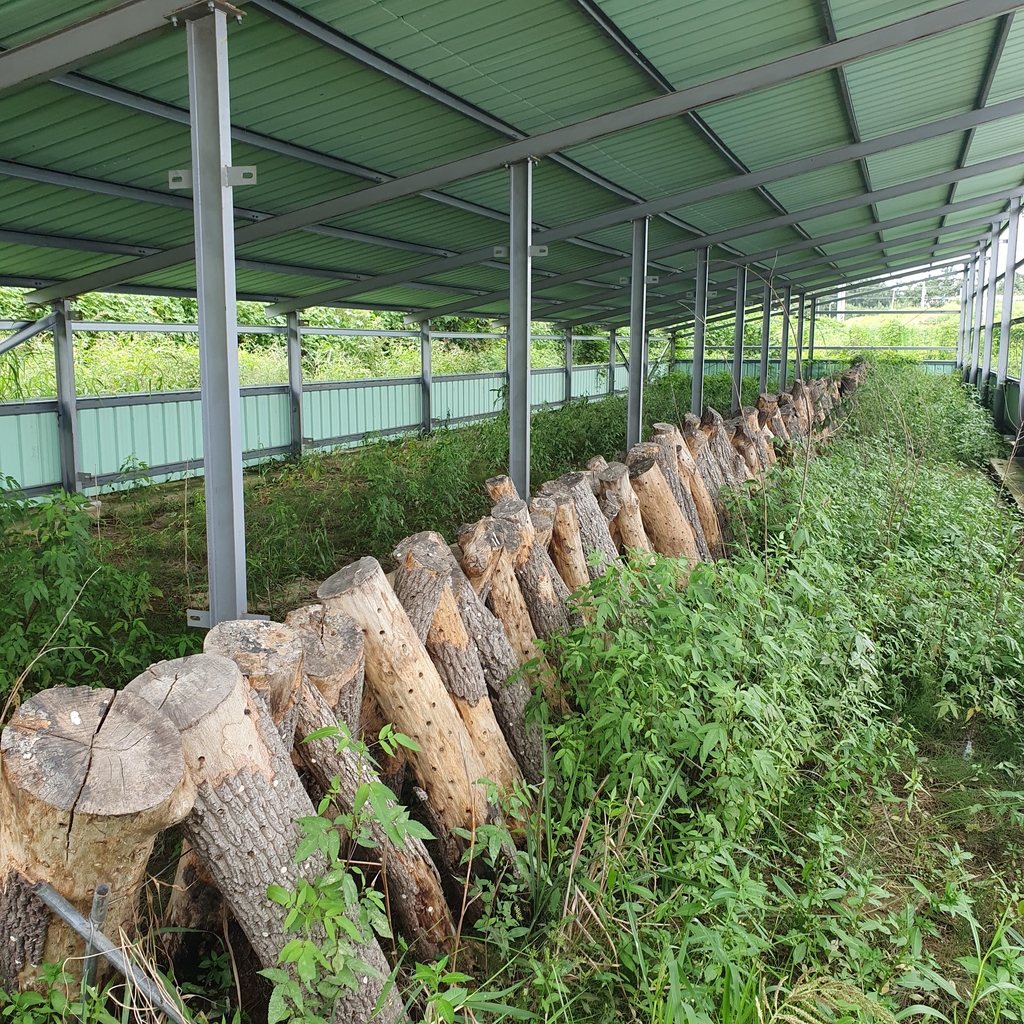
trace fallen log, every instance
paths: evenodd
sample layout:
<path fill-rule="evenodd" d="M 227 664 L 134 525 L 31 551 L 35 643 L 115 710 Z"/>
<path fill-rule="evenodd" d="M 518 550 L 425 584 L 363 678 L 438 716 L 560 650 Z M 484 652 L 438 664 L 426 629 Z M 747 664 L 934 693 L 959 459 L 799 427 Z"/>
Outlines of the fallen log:
<path fill-rule="evenodd" d="M 196 788 L 186 769 L 179 732 L 172 721 L 133 694 L 84 687 L 48 689 L 29 698 L 18 709 L 0 737 L 0 926 L 5 939 L 0 945 L 0 977 L 7 992 L 38 986 L 40 964 L 64 962 L 70 974 L 80 977 L 85 944 L 78 934 L 43 905 L 30 887 L 45 881 L 88 918 L 96 885 L 107 882 L 112 891 L 104 932 L 116 944 L 122 929 L 131 936 L 138 908 L 138 895 L 156 835 L 181 821 L 192 809 Z"/>
<path fill-rule="evenodd" d="M 691 569 L 698 562 L 698 556 L 692 530 L 684 518 L 655 458 L 650 456 L 636 458 L 629 466 L 630 483 L 637 495 L 644 529 L 655 550 L 666 556 L 687 558 Z"/>
<path fill-rule="evenodd" d="M 318 588 L 317 596 L 329 610 L 340 610 L 354 619 L 363 631 L 366 684 L 395 728 L 414 739 L 419 749 L 407 751 L 408 761 L 420 786 L 427 792 L 431 806 L 446 829 L 470 829 L 489 820 L 485 788 L 476 782 L 485 775 L 484 767 L 437 671 L 376 559 L 365 557 L 332 575 Z"/>
<path fill-rule="evenodd" d="M 179 729 L 186 766 L 197 786 L 195 806 L 183 823 L 184 833 L 217 886 L 264 968 L 278 967 L 279 954 L 291 937 L 285 927 L 286 908 L 267 898 L 268 886 L 292 887 L 301 879 L 311 882 L 327 873 L 327 860 L 318 853 L 296 865 L 295 856 L 300 837 L 297 820 L 316 814 L 262 697 L 246 683 L 235 661 L 213 653 L 156 663 L 124 688 L 162 710 Z M 335 1006 L 336 1019 L 368 1022 L 390 971 L 376 938 L 371 933 L 355 945 L 357 955 L 381 976 L 368 978 L 358 991 L 340 996 Z M 402 1006 L 393 996 L 384 1008 L 383 1019 L 395 1021 Z"/>
<path fill-rule="evenodd" d="M 644 529 L 639 502 L 629 480 L 629 468 L 621 463 L 610 463 L 599 475 L 603 496 L 616 496 L 619 502 L 619 507 L 616 516 L 616 523 L 624 548 L 640 551 L 653 551 L 652 546 Z"/>
<path fill-rule="evenodd" d="M 336 717 L 347 726 L 352 737 L 359 736 L 364 678 L 363 634 L 351 618 L 338 612 L 332 612 L 318 604 L 305 606 L 289 612 L 285 619 L 285 625 L 294 630 L 301 639 L 303 646 L 302 678 L 304 684 L 312 684 L 323 696 Z"/>
<path fill-rule="evenodd" d="M 522 776 L 494 715 L 478 653 L 462 621 L 452 589 L 450 561 L 439 552 L 447 547 L 440 535 L 427 532 L 408 537 L 393 552 L 398 565 L 394 588 L 395 594 L 407 612 L 413 628 L 429 654 L 464 724 L 488 779 L 496 784 L 502 796 L 511 794 Z"/>
<path fill-rule="evenodd" d="M 283 624 L 262 620 L 242 619 L 221 622 L 208 632 L 203 643 L 203 652 L 230 658 L 237 664 L 248 683 L 261 697 L 269 710 L 286 749 L 291 750 L 294 738 L 297 712 L 295 702 L 302 681 L 303 641 L 293 630 Z"/>

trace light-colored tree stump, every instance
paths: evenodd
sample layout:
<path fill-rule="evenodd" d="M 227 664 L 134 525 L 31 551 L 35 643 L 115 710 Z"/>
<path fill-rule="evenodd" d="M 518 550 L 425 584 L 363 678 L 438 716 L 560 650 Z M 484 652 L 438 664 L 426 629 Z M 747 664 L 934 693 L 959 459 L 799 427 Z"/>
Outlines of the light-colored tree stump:
<path fill-rule="evenodd" d="M 758 398 L 756 405 L 758 412 L 759 423 L 770 432 L 771 436 L 785 442 L 789 440 L 788 432 L 782 419 L 779 411 L 777 395 L 762 393 Z"/>
<path fill-rule="evenodd" d="M 319 587 L 317 595 L 327 608 L 340 610 L 354 619 L 363 631 L 366 684 L 395 728 L 414 739 L 419 749 L 407 751 L 408 761 L 420 786 L 427 792 L 431 806 L 446 829 L 459 828 L 470 829 L 489 820 L 485 788 L 477 782 L 487 774 L 469 735 L 435 667 L 376 559 L 365 557 L 334 574 Z"/>
<path fill-rule="evenodd" d="M 717 459 L 710 446 L 709 439 L 701 428 L 700 419 L 691 412 L 684 415 L 681 431 L 685 443 L 693 458 L 721 521 L 721 501 L 720 492 L 726 483 Z"/>
<path fill-rule="evenodd" d="M 582 543 L 574 500 L 568 492 L 557 488 L 546 492 L 546 496 L 556 503 L 549 553 L 555 566 L 570 592 L 575 592 L 589 583 L 590 578 Z"/>
<path fill-rule="evenodd" d="M 587 461 L 585 473 L 595 497 L 600 497 L 601 491 L 599 477 L 600 473 L 609 465 L 603 456 L 597 455 Z"/>
<path fill-rule="evenodd" d="M 710 448 L 714 453 L 722 471 L 723 476 L 730 484 L 739 485 L 754 477 L 744 460 L 732 445 L 725 429 L 722 415 L 709 406 L 705 408 L 701 423 L 701 427 L 708 439 Z"/>
<path fill-rule="evenodd" d="M 629 481 L 629 471 L 627 466 L 621 463 L 610 463 L 599 475 L 603 497 L 615 496 L 619 502 L 616 521 L 622 544 L 625 548 L 644 552 L 653 550 L 644 528 L 638 499 Z"/>
<path fill-rule="evenodd" d="M 689 491 L 695 507 L 707 545 L 712 557 L 719 558 L 724 557 L 724 549 L 719 518 L 712 495 L 691 451 L 678 427 L 673 424 L 663 423 L 655 423 L 653 427 L 655 439 L 663 439 L 669 443 L 675 451 L 680 479 L 686 486 Z"/>
<path fill-rule="evenodd" d="M 298 864 L 293 863 L 300 836 L 296 821 L 315 813 L 262 696 L 247 685 L 235 661 L 213 653 L 156 663 L 127 685 L 124 693 L 133 693 L 161 709 L 179 728 L 186 764 L 197 786 L 195 806 L 182 825 L 186 836 L 217 886 L 264 967 L 277 967 L 279 953 L 291 937 L 284 929 L 286 909 L 266 897 L 271 883 L 291 889 L 301 877 L 309 881 L 326 873 L 327 860 L 318 854 Z M 359 991 L 343 996 L 335 1006 L 338 1019 L 367 1022 L 390 970 L 375 936 L 357 946 L 357 954 L 382 977 L 369 977 Z M 395 1021 L 401 1005 L 392 997 L 383 1018 Z"/>
<path fill-rule="evenodd" d="M 678 456 L 671 439 L 662 434 L 655 433 L 651 441 L 636 445 L 627 456 L 627 463 L 641 454 L 655 458 L 684 517 L 693 532 L 698 558 L 707 561 L 711 560 L 711 552 L 703 532 L 702 526 L 696 506 L 685 480 L 680 476 Z"/>
<path fill-rule="evenodd" d="M 539 495 L 530 500 L 529 507 L 532 522 L 536 536 L 536 541 L 547 553 L 549 551 L 557 506 L 554 500 L 547 496 Z"/>
<path fill-rule="evenodd" d="M 761 467 L 765 470 L 769 469 L 776 461 L 774 449 L 769 436 L 761 426 L 757 410 L 751 406 L 741 407 L 740 416 L 743 421 L 747 437 L 751 440 L 755 447 Z"/>
<path fill-rule="evenodd" d="M 442 888 L 440 876 L 421 839 L 406 835 L 401 845 L 393 843 L 378 820 L 370 818 L 367 826 L 375 846 L 372 851 L 362 851 L 362 860 L 371 857 L 379 862 L 384 875 L 388 907 L 399 931 L 409 943 L 417 960 L 433 959 L 450 951 L 455 928 Z M 334 801 L 339 811 L 352 814 L 358 787 L 381 782 L 369 759 L 359 756 L 352 747 L 344 746 L 339 752 L 337 741 L 332 737 L 306 739 L 320 730 L 337 727 L 338 718 L 318 688 L 306 682 L 299 694 L 296 748 L 307 768 L 325 792 L 334 791 Z"/>
<path fill-rule="evenodd" d="M 0 737 L 0 926 L 5 940 L 0 944 L 0 977 L 8 992 L 38 985 L 38 965 L 66 960 L 69 973 L 80 976 L 85 942 L 40 902 L 30 886 L 45 881 L 88 918 L 96 884 L 108 883 L 112 891 L 104 932 L 116 944 L 121 929 L 132 934 L 138 905 L 138 894 L 156 834 L 184 819 L 192 807 L 196 789 L 186 770 L 179 734 L 172 721 L 135 695 L 84 687 L 57 687 L 31 696 L 17 711 Z"/>
<path fill-rule="evenodd" d="M 425 532 L 406 539 L 393 552 L 398 565 L 394 589 L 417 635 L 429 654 L 464 724 L 489 780 L 496 784 L 501 795 L 511 794 L 522 776 L 494 715 L 476 645 L 465 629 L 451 586 L 450 555 L 442 537 L 437 533 Z M 501 499 L 501 503 L 519 499 Z"/>
<path fill-rule="evenodd" d="M 604 574 L 608 566 L 616 561 L 619 553 L 613 543 L 604 517 L 599 507 L 588 476 L 582 473 L 567 473 L 555 480 L 542 486 L 541 493 L 553 495 L 561 491 L 568 493 L 573 500 L 581 543 L 587 562 L 588 578 L 594 579 Z"/>
<path fill-rule="evenodd" d="M 656 460 L 649 456 L 633 461 L 629 466 L 630 482 L 638 498 L 644 529 L 655 550 L 666 556 L 686 558 L 691 569 L 698 561 L 697 551 L 692 531 L 682 514 Z"/>
<path fill-rule="evenodd" d="M 261 620 L 243 619 L 221 622 L 207 633 L 203 646 L 204 653 L 231 658 L 239 667 L 250 686 L 260 695 L 270 712 L 285 747 L 290 751 L 293 744 L 297 712 L 295 702 L 302 679 L 303 663 L 303 642 L 294 630 L 280 623 Z"/>
<path fill-rule="evenodd" d="M 318 689 L 337 718 L 347 726 L 353 738 L 359 735 L 364 678 L 363 634 L 351 618 L 338 612 L 332 612 L 318 604 L 305 606 L 287 613 L 285 624 L 297 633 L 303 644 L 303 680 Z"/>
<path fill-rule="evenodd" d="M 506 475 L 501 475 L 487 479 L 485 482 L 485 488 L 494 504 L 502 498 L 520 498 L 512 479 Z"/>

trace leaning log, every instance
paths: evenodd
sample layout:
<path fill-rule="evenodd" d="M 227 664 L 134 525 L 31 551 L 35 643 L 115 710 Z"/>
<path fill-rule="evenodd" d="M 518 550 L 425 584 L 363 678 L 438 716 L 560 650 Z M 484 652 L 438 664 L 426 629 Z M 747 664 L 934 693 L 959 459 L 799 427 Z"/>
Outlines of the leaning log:
<path fill-rule="evenodd" d="M 594 579 L 604 574 L 608 566 L 616 561 L 618 553 L 613 543 L 604 517 L 599 507 L 588 476 L 582 473 L 567 473 L 553 481 L 542 485 L 541 493 L 553 495 L 561 491 L 568 493 L 573 500 L 582 548 L 587 561 L 587 571 L 590 579 Z"/>
<path fill-rule="evenodd" d="M 235 661 L 211 653 L 156 663 L 127 685 L 124 692 L 135 694 L 162 710 L 180 730 L 186 765 L 197 786 L 195 806 L 183 823 L 184 833 L 214 880 L 264 968 L 278 967 L 279 954 L 291 937 L 285 927 L 286 909 L 266 897 L 269 885 L 288 887 L 323 876 L 329 865 L 318 853 L 296 865 L 295 856 L 300 837 L 296 821 L 315 814 L 269 712 L 259 693 L 247 685 Z M 337 1019 L 368 1021 L 390 970 L 375 937 L 370 935 L 356 945 L 357 955 L 378 973 L 353 993 L 345 993 L 334 1007 Z M 385 1012 L 386 1020 L 396 1020 L 401 1006 L 392 997 Z"/>
<path fill-rule="evenodd" d="M 589 583 L 590 577 L 584 552 L 574 500 L 568 491 L 555 489 L 546 492 L 546 496 L 556 503 L 549 552 L 554 564 L 570 592 L 575 592 Z"/>
<path fill-rule="evenodd" d="M 684 517 L 693 532 L 698 556 L 701 560 L 710 561 L 712 556 L 704 534 L 696 505 L 685 480 L 680 476 L 678 455 L 671 439 L 663 434 L 656 433 L 650 442 L 642 442 L 634 447 L 627 455 L 627 466 L 634 458 L 650 456 L 655 458 Z"/>
<path fill-rule="evenodd" d="M 501 795 L 511 794 L 522 776 L 494 715 L 476 646 L 465 629 L 452 591 L 449 559 L 439 552 L 447 548 L 441 535 L 425 532 L 403 540 L 393 553 L 398 564 L 394 586 L 395 594 L 407 612 L 413 628 L 429 654 L 464 724 L 488 779 L 496 784 Z"/>
<path fill-rule="evenodd" d="M 666 556 L 687 558 L 691 568 L 699 561 L 692 529 L 683 517 L 657 462 L 652 456 L 633 461 L 629 468 L 630 482 L 637 495 L 644 529 L 655 550 Z"/>
<path fill-rule="evenodd" d="M 670 443 L 675 450 L 680 481 L 685 482 L 695 506 L 708 548 L 713 558 L 719 558 L 724 556 L 720 522 L 712 495 L 693 455 L 678 427 L 673 424 L 663 423 L 654 423 L 653 428 L 653 439 Z"/>
<path fill-rule="evenodd" d="M 708 438 L 709 446 L 719 463 L 724 478 L 728 483 L 738 485 L 755 477 L 741 456 L 733 447 L 727 434 L 721 414 L 710 406 L 705 408 L 700 427 Z"/>
<path fill-rule="evenodd" d="M 624 548 L 642 551 L 654 550 L 644 529 L 639 503 L 635 492 L 629 482 L 629 471 L 626 465 L 619 463 L 610 463 L 599 475 L 603 495 L 615 495 L 619 500 L 619 507 L 616 517 L 616 523 Z"/>
<path fill-rule="evenodd" d="M 471 828 L 488 820 L 486 790 L 476 781 L 485 776 L 485 769 L 437 671 L 377 560 L 366 556 L 329 577 L 318 589 L 317 595 L 328 609 L 337 609 L 353 617 L 364 633 L 366 684 L 396 729 L 412 738 L 420 749 L 407 751 L 408 761 L 420 786 L 427 792 L 432 808 L 446 829 Z"/>
<path fill-rule="evenodd" d="M 8 993 L 38 985 L 40 964 L 64 962 L 70 974 L 81 975 L 84 941 L 41 903 L 30 887 L 40 881 L 50 885 L 88 918 L 95 886 L 106 882 L 112 889 L 104 933 L 117 944 L 122 930 L 132 935 L 138 907 L 138 894 L 156 835 L 182 820 L 192 808 L 196 788 L 186 769 L 179 733 L 173 722 L 134 694 L 84 687 L 48 689 L 25 700 L 3 731 L 0 741 L 0 926 L 6 939 L 0 944 L 0 978 Z"/>
<path fill-rule="evenodd" d="M 708 492 L 714 503 L 721 523 L 720 507 L 721 503 L 720 491 L 727 484 L 714 452 L 712 451 L 708 437 L 701 428 L 700 418 L 691 413 L 684 414 L 681 432 L 685 443 L 694 460 Z"/>

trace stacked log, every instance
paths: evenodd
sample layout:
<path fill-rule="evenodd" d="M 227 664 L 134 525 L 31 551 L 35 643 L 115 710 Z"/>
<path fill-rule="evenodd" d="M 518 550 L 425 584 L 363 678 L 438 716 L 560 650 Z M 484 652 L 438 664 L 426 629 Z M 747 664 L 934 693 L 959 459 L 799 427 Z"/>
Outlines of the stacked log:
<path fill-rule="evenodd" d="M 637 495 L 630 483 L 628 467 L 621 463 L 610 463 L 598 475 L 603 498 L 614 496 L 618 499 L 619 506 L 615 517 L 615 521 L 622 545 L 626 549 L 644 552 L 654 550 L 643 526 L 641 510 Z"/>
<path fill-rule="evenodd" d="M 591 475 L 596 479 L 596 474 L 568 473 L 541 486 L 541 494 L 553 496 L 563 493 L 569 495 L 573 503 L 581 546 L 585 557 L 588 577 L 593 580 L 604 574 L 608 566 L 614 563 L 618 554 L 609 532 L 607 523 L 598 504 L 591 481 Z"/>

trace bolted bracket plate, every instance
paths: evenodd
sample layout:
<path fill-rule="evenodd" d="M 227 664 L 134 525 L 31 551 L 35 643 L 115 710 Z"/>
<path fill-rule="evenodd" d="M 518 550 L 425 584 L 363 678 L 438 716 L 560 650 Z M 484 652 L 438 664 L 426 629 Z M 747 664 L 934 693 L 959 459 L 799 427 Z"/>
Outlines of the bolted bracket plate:
<path fill-rule="evenodd" d="M 253 165 L 242 165 L 238 166 L 224 166 L 223 171 L 223 182 L 226 187 L 238 187 L 248 185 L 255 185 L 257 181 L 257 167 Z"/>
<path fill-rule="evenodd" d="M 192 170 L 189 168 L 168 171 L 168 188 L 172 190 L 192 189 Z"/>
<path fill-rule="evenodd" d="M 239 22 L 245 13 L 237 7 L 222 0 L 200 0 L 200 2 L 187 5 L 165 17 L 175 27 L 181 22 L 194 21 L 219 11 Z"/>

